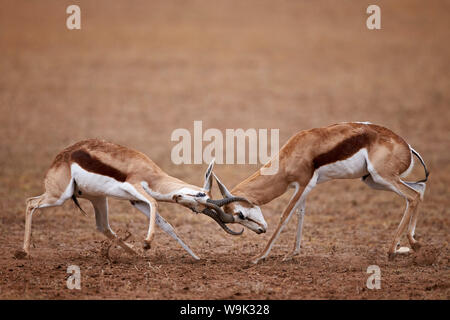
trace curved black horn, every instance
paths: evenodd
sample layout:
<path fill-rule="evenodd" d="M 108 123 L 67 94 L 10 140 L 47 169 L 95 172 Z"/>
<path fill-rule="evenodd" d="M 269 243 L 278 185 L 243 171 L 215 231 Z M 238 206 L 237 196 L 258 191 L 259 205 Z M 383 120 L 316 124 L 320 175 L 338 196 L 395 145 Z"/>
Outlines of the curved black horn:
<path fill-rule="evenodd" d="M 214 204 L 220 207 L 221 207 L 230 203 L 238 201 L 243 201 L 249 203 L 251 202 L 246 199 L 241 197 L 234 197 L 234 196 L 232 197 L 225 198 L 218 200 L 208 199 L 207 202 Z"/>
<path fill-rule="evenodd" d="M 210 199 L 208 199 L 205 204 L 208 207 L 212 209 L 216 212 L 217 217 L 224 223 L 232 223 L 234 222 L 234 218 L 232 214 L 228 214 L 224 212 L 221 208 Z"/>
<path fill-rule="evenodd" d="M 243 228 L 240 232 L 236 232 L 230 229 L 226 226 L 224 222 L 222 222 L 217 213 L 214 211 L 208 208 L 206 208 L 201 212 L 204 214 L 210 217 L 214 220 L 228 233 L 232 235 L 240 235 L 243 233 L 244 229 Z"/>

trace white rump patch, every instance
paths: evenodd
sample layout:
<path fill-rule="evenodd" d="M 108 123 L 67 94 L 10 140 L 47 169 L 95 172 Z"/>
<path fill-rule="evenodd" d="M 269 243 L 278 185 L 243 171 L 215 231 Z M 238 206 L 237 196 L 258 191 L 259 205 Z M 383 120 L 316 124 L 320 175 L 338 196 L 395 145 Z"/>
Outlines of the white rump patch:
<path fill-rule="evenodd" d="M 411 172 L 414 166 L 414 156 L 411 150 L 411 146 L 409 146 L 410 150 L 411 157 L 411 161 L 409 167 L 408 166 L 407 170 L 400 174 L 400 177 L 403 178 L 408 176 Z"/>

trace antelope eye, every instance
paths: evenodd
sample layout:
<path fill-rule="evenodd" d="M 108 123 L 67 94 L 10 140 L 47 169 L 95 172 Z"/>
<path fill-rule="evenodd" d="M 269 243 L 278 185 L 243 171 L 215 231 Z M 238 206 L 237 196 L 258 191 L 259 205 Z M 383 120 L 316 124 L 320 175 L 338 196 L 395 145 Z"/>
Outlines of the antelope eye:
<path fill-rule="evenodd" d="M 241 211 L 240 210 L 238 215 L 241 220 L 245 220 L 245 217 Z"/>

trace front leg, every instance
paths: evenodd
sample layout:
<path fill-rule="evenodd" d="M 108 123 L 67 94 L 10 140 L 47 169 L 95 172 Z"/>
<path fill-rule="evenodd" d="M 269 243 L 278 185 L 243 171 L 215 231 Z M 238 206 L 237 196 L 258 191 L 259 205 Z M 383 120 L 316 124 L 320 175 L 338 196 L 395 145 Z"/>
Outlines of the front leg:
<path fill-rule="evenodd" d="M 156 216 L 156 224 L 165 232 L 179 243 L 194 259 L 199 260 L 199 257 L 179 238 L 175 232 L 175 231 L 171 224 L 164 220 L 162 216 L 161 215 L 157 213 Z M 131 201 L 132 205 L 137 209 L 143 213 L 148 217 L 150 217 L 150 215 L 148 207 L 145 203 L 141 202 Z"/>
<path fill-rule="evenodd" d="M 151 248 L 151 243 L 154 237 L 156 220 L 157 210 L 157 204 L 156 200 L 155 200 L 149 196 L 148 198 L 149 214 L 149 227 L 146 238 L 144 240 L 144 244 L 143 249 L 147 250 Z"/>
<path fill-rule="evenodd" d="M 284 227 L 288 222 L 292 215 L 295 210 L 299 200 L 305 188 L 306 187 L 301 187 L 297 186 L 296 190 L 288 205 L 284 211 L 282 215 L 279 223 L 274 233 L 270 239 L 262 253 L 252 259 L 252 262 L 256 264 L 260 260 L 265 258 L 269 253 L 274 243 Z"/>
<path fill-rule="evenodd" d="M 300 251 L 302 235 L 303 224 L 305 212 L 305 201 L 301 201 L 300 207 L 298 210 L 298 221 L 296 237 L 296 241 L 293 250 L 283 258 L 283 261 L 287 261 L 287 260 L 291 259 L 300 253 Z"/>
<path fill-rule="evenodd" d="M 146 192 L 139 182 L 131 184 L 124 184 L 124 189 L 131 195 L 135 198 L 144 203 L 148 206 L 149 210 L 149 226 L 146 238 L 144 239 L 144 243 L 143 247 L 146 251 L 151 248 L 151 243 L 154 237 L 155 228 L 157 211 L 157 201 Z"/>

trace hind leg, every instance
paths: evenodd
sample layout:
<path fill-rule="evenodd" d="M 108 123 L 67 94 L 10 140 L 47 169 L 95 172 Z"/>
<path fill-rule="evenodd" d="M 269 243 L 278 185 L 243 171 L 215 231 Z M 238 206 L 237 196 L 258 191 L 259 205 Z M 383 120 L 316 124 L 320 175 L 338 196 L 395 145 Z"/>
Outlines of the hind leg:
<path fill-rule="evenodd" d="M 44 194 L 40 196 L 27 199 L 26 204 L 27 204 L 25 218 L 25 231 L 23 249 L 27 256 L 30 254 L 31 235 L 32 217 L 36 209 L 40 209 L 49 207 L 58 206 L 62 205 L 68 198 L 60 197 L 55 197 L 48 193 L 44 193 Z"/>
<path fill-rule="evenodd" d="M 412 215 L 408 226 L 407 235 L 408 240 L 412 248 L 416 251 L 420 250 L 421 244 L 421 243 L 414 238 L 415 230 L 418 218 L 419 210 L 416 208 Z M 425 183 L 418 183 L 404 182 L 407 186 L 413 189 L 418 192 L 419 192 L 420 195 L 417 206 L 419 205 L 423 198 L 423 196 L 425 189 Z"/>
<path fill-rule="evenodd" d="M 422 244 L 414 238 L 418 215 L 418 210 L 416 209 L 411 218 L 408 228 L 407 234 L 408 240 L 411 246 L 414 250 L 414 251 L 418 251 L 421 248 Z"/>
<path fill-rule="evenodd" d="M 389 191 L 393 191 L 391 187 L 385 184 L 382 184 L 375 182 L 371 175 L 367 175 L 361 178 L 362 182 L 363 182 L 371 188 L 377 190 Z"/>
<path fill-rule="evenodd" d="M 91 202 L 94 208 L 97 229 L 101 232 L 108 238 L 116 242 L 127 252 L 131 254 L 136 255 L 137 253 L 133 250 L 132 246 L 125 242 L 117 236 L 111 228 L 110 228 L 108 216 L 108 205 L 106 197 L 96 197 L 94 198 L 88 198 Z"/>
<path fill-rule="evenodd" d="M 71 176 L 69 167 L 65 165 L 60 165 L 62 166 L 52 168 L 48 171 L 44 181 L 45 189 L 45 193 L 40 196 L 27 199 L 26 203 L 27 205 L 25 217 L 25 232 L 23 249 L 26 254 L 29 255 L 30 250 L 32 217 L 35 210 L 50 207 L 59 206 L 72 197 L 74 189 L 74 182 Z"/>
<path fill-rule="evenodd" d="M 418 219 L 417 218 L 417 209 L 420 202 L 420 194 L 406 185 L 399 179 L 394 182 L 395 186 L 401 193 L 405 197 L 407 202 L 405 212 L 396 233 L 392 244 L 389 251 L 389 257 L 392 259 L 395 255 L 397 246 L 399 242 L 400 238 L 409 222 L 409 230 L 412 226 L 411 221 Z M 416 244 L 416 240 L 412 238 L 412 242 L 408 232 L 408 239 L 413 249 L 417 249 L 418 245 Z"/>
<path fill-rule="evenodd" d="M 412 220 L 416 215 L 417 208 L 420 201 L 420 193 L 408 186 L 397 176 L 387 176 L 389 175 L 382 176 L 377 173 L 374 169 L 371 170 L 371 175 L 363 177 L 363 181 L 372 188 L 379 190 L 393 191 L 406 199 L 406 207 L 402 218 L 400 222 L 391 245 L 389 248 L 388 253 L 389 259 L 393 259 L 397 253 L 404 253 L 410 250 L 407 248 L 403 248 L 397 249 L 400 239 L 408 223 L 411 225 Z"/>

